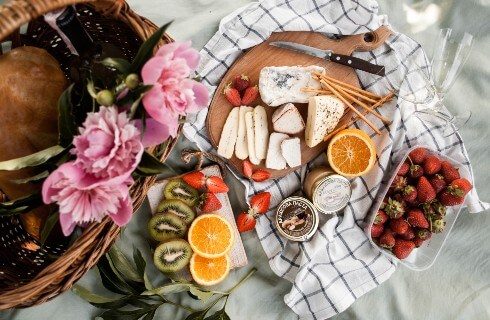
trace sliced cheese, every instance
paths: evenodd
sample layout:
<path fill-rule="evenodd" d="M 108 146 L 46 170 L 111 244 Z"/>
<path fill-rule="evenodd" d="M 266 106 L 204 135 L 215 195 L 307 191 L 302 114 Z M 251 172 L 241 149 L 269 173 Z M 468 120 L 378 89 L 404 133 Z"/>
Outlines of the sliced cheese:
<path fill-rule="evenodd" d="M 300 139 L 297 137 L 283 140 L 281 143 L 281 153 L 288 165 L 288 166 L 293 168 L 301 165 L 301 152 Z"/>
<path fill-rule="evenodd" d="M 286 168 L 287 166 L 286 160 L 283 156 L 281 150 L 281 143 L 286 139 L 290 137 L 286 134 L 273 132 L 270 136 L 269 141 L 266 162 L 266 167 L 270 169 L 281 170 Z"/>
<path fill-rule="evenodd" d="M 239 120 L 239 107 L 234 107 L 230 112 L 228 116 L 222 131 L 218 147 L 218 155 L 219 155 L 225 158 L 230 159 L 233 155 L 235 148 L 235 144 L 237 139 Z"/>
<path fill-rule="evenodd" d="M 237 139 L 235 147 L 235 154 L 238 159 L 242 160 L 246 159 L 249 155 L 247 141 L 247 132 L 245 120 L 245 114 L 253 110 L 253 107 L 243 106 L 239 106 L 239 119 Z"/>
<path fill-rule="evenodd" d="M 305 124 L 301 115 L 296 107 L 292 103 L 288 103 L 283 106 L 279 107 L 273 114 L 272 119 L 273 127 L 274 131 L 289 134 L 297 134 L 305 129 Z"/>
<path fill-rule="evenodd" d="M 269 135 L 267 114 L 264 107 L 259 105 L 254 108 L 253 115 L 254 123 L 255 145 L 255 154 L 258 160 L 262 160 L 266 158 L 267 152 L 267 148 Z"/>
<path fill-rule="evenodd" d="M 252 111 L 245 113 L 246 134 L 249 159 L 252 164 L 256 165 L 260 164 L 260 160 L 256 157 L 255 148 L 255 132 L 253 115 L 253 111 Z"/>
<path fill-rule="evenodd" d="M 325 71 L 324 67 L 314 66 L 282 66 L 280 67 L 273 66 L 269 67 L 266 67 L 261 70 L 259 78 L 259 91 L 262 99 L 268 106 L 278 106 L 282 104 L 290 102 L 295 103 L 307 103 L 309 98 L 316 93 L 304 92 L 301 89 L 305 87 L 310 87 L 320 89 L 321 85 L 317 80 L 313 79 L 311 73 L 314 72 L 324 73 Z"/>
<path fill-rule="evenodd" d="M 333 130 L 337 125 L 344 112 L 344 105 L 342 101 L 336 97 L 331 95 L 319 96 L 311 97 L 309 101 L 307 121 L 305 135 L 305 139 L 307 146 L 314 147 L 323 141 L 324 136 Z"/>

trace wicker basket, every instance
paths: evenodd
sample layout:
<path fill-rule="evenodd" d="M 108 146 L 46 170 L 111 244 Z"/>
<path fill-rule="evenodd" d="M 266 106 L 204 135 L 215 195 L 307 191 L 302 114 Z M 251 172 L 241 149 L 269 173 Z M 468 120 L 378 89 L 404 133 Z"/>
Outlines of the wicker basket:
<path fill-rule="evenodd" d="M 24 230 L 18 218 L 0 218 L 0 310 L 18 307 L 27 307 L 45 302 L 67 290 L 90 269 L 111 246 L 120 232 L 120 228 L 107 218 L 100 223 L 94 223 L 86 227 L 81 235 L 71 244 L 63 243 L 41 247 L 39 243 Z M 133 58 L 143 40 L 147 39 L 157 28 L 152 22 L 134 13 L 123 0 L 12 0 L 0 7 L 0 43 L 5 48 L 10 42 L 12 47 L 27 45 L 44 48 L 59 61 L 64 71 L 68 75 L 66 62 L 71 54 L 60 38 L 44 21 L 42 14 L 70 5 L 76 5 L 80 19 L 92 37 L 97 41 L 109 42 L 121 48 L 127 59 Z M 144 200 L 148 189 L 155 182 L 155 178 L 139 179 L 131 188 L 134 210 L 138 209 Z M 173 139 L 165 144 L 151 151 L 163 161 L 168 157 L 178 139 Z M 162 41 L 171 42 L 171 38 L 166 35 Z M 0 201 L 5 200 L 0 194 Z"/>

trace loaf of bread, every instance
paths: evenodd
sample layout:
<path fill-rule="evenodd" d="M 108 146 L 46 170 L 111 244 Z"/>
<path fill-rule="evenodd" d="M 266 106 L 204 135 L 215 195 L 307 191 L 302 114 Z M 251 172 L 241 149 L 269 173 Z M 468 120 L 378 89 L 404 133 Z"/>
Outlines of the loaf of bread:
<path fill-rule="evenodd" d="M 38 48 L 25 46 L 16 48 L 0 57 L 0 161 L 26 156 L 57 144 L 58 136 L 58 119 L 57 102 L 63 91 L 67 86 L 67 81 L 57 61 L 45 50 Z M 0 171 L 0 189 L 12 200 L 29 194 L 40 189 L 41 184 L 15 184 L 12 180 L 30 177 L 38 173 L 31 169 L 24 169 L 16 171 Z M 49 208 L 43 207 L 22 215 L 22 221 L 27 231 L 35 237 L 39 238 L 41 227 L 49 212 Z"/>

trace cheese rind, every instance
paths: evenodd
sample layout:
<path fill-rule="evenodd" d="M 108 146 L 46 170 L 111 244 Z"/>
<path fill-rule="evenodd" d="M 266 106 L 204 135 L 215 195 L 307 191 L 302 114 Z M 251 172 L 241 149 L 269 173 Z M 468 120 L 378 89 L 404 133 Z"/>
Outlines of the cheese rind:
<path fill-rule="evenodd" d="M 245 120 L 245 114 L 253 110 L 253 108 L 248 106 L 240 106 L 239 113 L 239 119 L 237 139 L 235 147 L 235 154 L 238 159 L 242 160 L 246 159 L 249 155 L 247 141 L 247 130 Z"/>
<path fill-rule="evenodd" d="M 331 95 L 324 96 L 317 96 L 310 98 L 308 108 L 308 114 L 305 135 L 305 141 L 308 147 L 312 148 L 322 142 L 325 135 L 332 131 L 337 125 L 344 112 L 344 105 L 342 101 L 336 97 Z"/>
<path fill-rule="evenodd" d="M 273 113 L 272 118 L 273 127 L 274 131 L 289 134 L 297 134 L 305 129 L 305 124 L 303 119 L 297 108 L 291 102 L 280 107 Z"/>
<path fill-rule="evenodd" d="M 288 166 L 293 168 L 301 165 L 301 150 L 300 139 L 297 137 L 283 140 L 281 143 L 281 153 L 288 165 Z"/>
<path fill-rule="evenodd" d="M 309 98 L 316 93 L 304 92 L 301 89 L 305 87 L 310 87 L 320 89 L 321 85 L 317 80 L 313 79 L 311 73 L 314 72 L 324 73 L 325 71 L 324 67 L 314 66 L 282 66 L 280 67 L 273 66 L 269 67 L 265 67 L 261 70 L 259 80 L 259 89 L 262 101 L 270 106 L 278 106 L 285 103 L 307 103 Z"/>
<path fill-rule="evenodd" d="M 269 135 L 267 114 L 264 107 L 259 105 L 254 108 L 253 114 L 254 124 L 255 146 L 255 155 L 257 159 L 262 160 L 266 158 L 267 152 L 267 148 Z"/>
<path fill-rule="evenodd" d="M 270 169 L 281 170 L 286 168 L 287 164 L 286 160 L 283 156 L 281 150 L 281 143 L 286 139 L 290 137 L 286 134 L 273 132 L 270 136 L 269 140 L 267 156 L 266 161 L 266 167 Z"/>

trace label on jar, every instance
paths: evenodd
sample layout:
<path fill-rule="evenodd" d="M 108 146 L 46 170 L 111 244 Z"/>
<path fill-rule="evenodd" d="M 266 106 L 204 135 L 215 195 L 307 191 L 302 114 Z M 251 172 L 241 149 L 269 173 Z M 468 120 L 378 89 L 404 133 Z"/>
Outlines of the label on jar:
<path fill-rule="evenodd" d="M 350 183 L 346 178 L 339 175 L 331 175 L 319 181 L 313 193 L 313 203 L 321 213 L 334 214 L 343 209 L 347 204 L 350 199 L 351 193 L 351 187 Z"/>
<path fill-rule="evenodd" d="M 316 209 L 310 201 L 301 197 L 290 197 L 281 202 L 277 209 L 276 216 L 276 222 L 278 229 L 282 235 L 291 240 L 296 241 L 304 241 L 310 239 L 318 227 L 318 217 Z"/>

